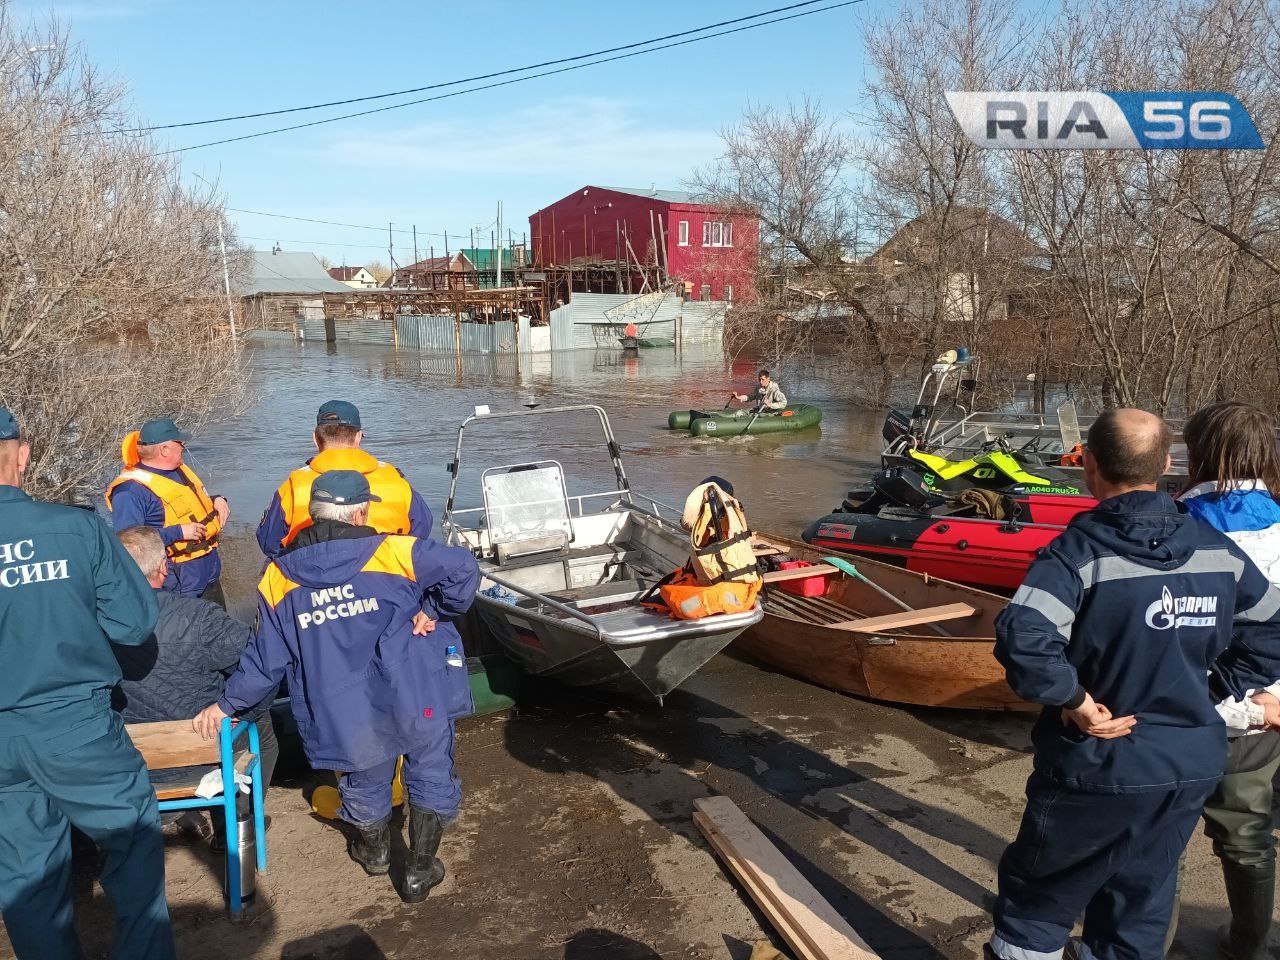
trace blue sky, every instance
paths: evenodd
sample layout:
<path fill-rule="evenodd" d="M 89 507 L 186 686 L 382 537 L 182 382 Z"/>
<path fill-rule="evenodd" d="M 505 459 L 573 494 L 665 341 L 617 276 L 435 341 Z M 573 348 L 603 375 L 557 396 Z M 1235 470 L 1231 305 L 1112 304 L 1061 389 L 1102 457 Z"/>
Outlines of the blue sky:
<path fill-rule="evenodd" d="M 517 238 L 532 212 L 584 184 L 679 187 L 692 170 L 717 156 L 719 129 L 735 120 L 749 103 L 781 104 L 810 95 L 835 113 L 856 108 L 864 77 L 858 22 L 869 3 L 606 65 L 376 115 L 183 154 L 184 170 L 221 182 L 230 206 L 348 223 L 418 228 L 420 256 L 442 252 L 444 230 L 455 236 L 479 225 L 486 240 L 499 198 Z M 247 0 L 85 0 L 78 2 L 18 0 L 12 6 L 24 15 L 58 14 L 95 64 L 129 85 L 139 118 L 156 125 L 339 99 L 434 83 L 632 42 L 784 5 L 789 0 L 655 0 L 634 4 L 559 0 L 547 3 L 368 2 L 357 4 Z M 315 250 L 338 263 L 386 259 L 386 234 L 233 213 L 247 245 Z M 356 107 L 161 133 L 162 143 L 183 146 L 361 108 Z M 396 234 L 397 261 L 410 261 L 412 237 Z"/>

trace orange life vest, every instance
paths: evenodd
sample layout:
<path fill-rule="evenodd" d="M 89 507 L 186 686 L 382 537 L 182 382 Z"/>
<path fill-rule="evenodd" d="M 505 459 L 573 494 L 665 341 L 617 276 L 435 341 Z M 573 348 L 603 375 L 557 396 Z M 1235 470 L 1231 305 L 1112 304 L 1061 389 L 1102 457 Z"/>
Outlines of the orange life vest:
<path fill-rule="evenodd" d="M 753 610 L 762 582 L 758 579 L 750 582 L 724 581 L 710 585 L 700 583 L 696 577 L 682 569 L 672 581 L 659 587 L 659 592 L 664 604 L 675 619 L 690 620 L 720 614 L 744 613 Z"/>
<path fill-rule="evenodd" d="M 292 472 L 277 491 L 288 530 L 280 545 L 287 546 L 299 532 L 312 524 L 309 509 L 312 483 L 322 473 L 337 470 L 355 470 L 365 475 L 372 493 L 381 498 L 381 502 L 370 502 L 367 524 L 382 534 L 407 534 L 410 528 L 409 511 L 412 495 L 411 487 L 397 468 L 375 458 L 365 451 L 353 448 L 325 450 L 319 453 L 304 466 Z"/>
<path fill-rule="evenodd" d="M 126 436 L 122 444 L 122 460 L 125 469 L 112 481 L 105 494 L 108 509 L 112 509 L 112 498 L 115 491 L 122 483 L 131 481 L 141 483 L 160 500 L 164 509 L 164 526 L 172 526 L 192 522 L 205 524 L 207 539 L 196 541 L 177 540 L 166 548 L 166 554 L 173 563 L 187 562 L 208 554 L 217 548 L 221 524 L 214 509 L 212 500 L 198 476 L 184 464 L 177 468 L 186 482 L 180 482 L 141 467 L 137 452 L 139 434 L 135 431 Z"/>

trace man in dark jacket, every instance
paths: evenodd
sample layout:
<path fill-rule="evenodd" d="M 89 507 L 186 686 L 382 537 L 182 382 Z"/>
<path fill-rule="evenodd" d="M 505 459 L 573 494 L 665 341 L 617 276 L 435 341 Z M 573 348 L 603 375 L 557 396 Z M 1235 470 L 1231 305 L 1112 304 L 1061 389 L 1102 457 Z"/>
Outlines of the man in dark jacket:
<path fill-rule="evenodd" d="M 9 411 L 0 406 L 0 838 L 0 914 L 19 960 L 76 960 L 83 957 L 73 920 L 70 824 L 91 837 L 105 856 L 100 882 L 117 911 L 115 957 L 143 960 L 171 960 L 175 954 L 164 884 L 164 853 L 156 800 L 143 760 L 110 707 L 110 692 L 121 676 L 111 645 L 142 644 L 157 620 L 154 594 L 101 519 L 90 510 L 33 500 L 20 487 L 31 453 Z"/>
<path fill-rule="evenodd" d="M 161 534 L 151 526 L 135 526 L 118 532 L 117 537 L 154 590 L 160 613 L 151 636 L 139 647 L 115 647 L 123 678 L 113 695 L 113 705 L 129 723 L 187 719 L 221 696 L 227 676 L 234 670 L 253 635 L 252 628 L 229 615 L 220 605 L 200 598 L 184 596 L 162 589 L 170 566 Z M 279 753 L 269 711 L 275 690 L 245 715 L 258 724 L 264 797 Z M 168 782 L 190 775 L 190 771 L 161 771 L 151 774 L 153 782 Z M 214 817 L 215 831 L 222 820 Z"/>
<path fill-rule="evenodd" d="M 445 824 L 457 816 L 462 792 L 453 767 L 454 719 L 472 711 L 470 689 L 460 637 L 450 621 L 466 612 L 474 598 L 480 575 L 470 551 L 411 536 L 380 534 L 365 524 L 372 495 L 367 478 L 357 471 L 329 471 L 317 477 L 311 487 L 310 513 L 313 520 L 267 568 L 259 584 L 258 631 L 219 700 L 194 719 L 195 727 L 211 739 L 223 717 L 244 712 L 287 677 L 293 711 L 309 762 L 314 768 L 340 770 L 341 816 L 357 830 L 348 852 L 372 876 L 389 872 L 391 793 L 397 758 L 404 756 L 403 776 L 409 799 L 409 849 L 401 897 L 419 903 L 444 877 L 444 866 L 436 856 Z M 424 636 L 414 625 L 430 620 Z"/>
<path fill-rule="evenodd" d="M 1100 505 L 1075 519 L 1032 565 L 1021 587 L 998 619 L 996 653 L 1016 693 L 1046 706 L 1033 730 L 1034 770 L 1027 784 L 1028 803 L 1018 836 L 1001 858 L 994 933 L 985 954 L 1003 960 L 1053 960 L 1060 957 L 1076 919 L 1085 916 L 1081 960 L 1160 960 L 1170 917 L 1179 858 L 1225 765 L 1225 733 L 1214 704 L 1227 690 L 1238 696 L 1280 677 L 1280 594 L 1230 539 L 1185 515 L 1170 497 L 1155 488 L 1169 464 L 1170 432 L 1160 419 L 1142 410 L 1104 412 L 1091 427 L 1084 456 L 1085 479 Z"/>

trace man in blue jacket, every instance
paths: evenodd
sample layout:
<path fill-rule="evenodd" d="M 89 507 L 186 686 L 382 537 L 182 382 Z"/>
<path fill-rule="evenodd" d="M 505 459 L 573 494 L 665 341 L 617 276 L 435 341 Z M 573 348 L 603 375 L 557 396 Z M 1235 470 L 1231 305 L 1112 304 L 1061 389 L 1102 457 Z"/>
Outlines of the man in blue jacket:
<path fill-rule="evenodd" d="M 259 586 L 258 630 L 219 699 L 193 721 L 206 739 L 214 737 L 222 717 L 247 712 L 286 677 L 299 732 L 312 767 L 340 771 L 341 816 L 356 828 L 348 852 L 372 876 L 389 872 L 391 792 L 397 758 L 404 756 L 403 776 L 409 799 L 409 849 L 401 897 L 417 903 L 444 879 L 444 866 L 436 856 L 445 824 L 457 816 L 462 792 L 453 768 L 454 719 L 473 710 L 460 637 L 450 621 L 468 611 L 480 580 L 471 552 L 410 536 L 381 534 L 365 524 L 372 495 L 367 478 L 358 471 L 329 471 L 318 476 L 310 488 L 311 523 L 265 571 Z"/>
<path fill-rule="evenodd" d="M 142 759 L 110 705 L 111 691 L 121 676 L 111 644 L 134 646 L 145 642 L 157 619 L 157 607 L 149 584 L 93 511 L 33 500 L 20 489 L 30 452 L 8 410 L 0 407 L 0 912 L 16 955 L 23 960 L 77 960 L 82 957 L 73 922 L 70 829 L 72 824 L 94 840 L 105 856 L 100 882 L 116 908 L 117 940 L 112 956 L 136 960 L 168 960 L 175 955 L 165 894 L 163 848 L 156 800 Z"/>
<path fill-rule="evenodd" d="M 1169 467 L 1170 431 L 1160 419 L 1141 410 L 1107 411 L 1090 428 L 1084 456 L 1085 478 L 1100 505 L 1078 517 L 1041 554 L 997 623 L 996 654 L 1017 694 L 1046 706 L 1033 730 L 1034 770 L 1027 784 L 1028 801 L 1019 833 L 1000 861 L 994 933 L 985 954 L 1003 960 L 1057 960 L 1076 920 L 1085 917 L 1080 960 L 1160 960 L 1173 904 L 1178 860 L 1225 765 L 1225 733 L 1214 704 L 1228 692 L 1238 697 L 1280 678 L 1280 594 L 1228 537 L 1188 517 L 1156 484 Z"/>

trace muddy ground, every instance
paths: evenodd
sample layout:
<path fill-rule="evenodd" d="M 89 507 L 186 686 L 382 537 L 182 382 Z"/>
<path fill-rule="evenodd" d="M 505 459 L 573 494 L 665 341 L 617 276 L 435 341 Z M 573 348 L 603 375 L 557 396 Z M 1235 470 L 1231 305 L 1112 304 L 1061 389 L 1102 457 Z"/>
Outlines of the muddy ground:
<path fill-rule="evenodd" d="M 976 959 L 987 934 L 997 858 L 1016 829 L 1029 762 L 1026 718 L 901 708 L 852 699 L 721 654 L 661 708 L 618 703 L 535 684 L 505 713 L 461 723 L 456 758 L 466 793 L 464 812 L 441 848 L 450 876 L 422 906 L 403 905 L 386 878 L 370 879 L 347 857 L 338 831 L 309 813 L 310 778 L 286 780 L 270 790 L 269 870 L 260 880 L 261 902 L 251 918 L 232 924 L 221 905 L 221 863 L 205 846 L 170 837 L 167 842 L 167 883 L 181 957 L 193 960 L 258 957 L 303 960 L 452 957 L 474 960 L 746 958 L 753 943 L 774 935 L 711 853 L 689 819 L 694 799 L 716 793 L 730 795 L 886 960 Z M 1192 841 L 1177 958 L 1211 958 L 1214 930 L 1226 915 L 1222 882 L 1204 839 Z M 110 910 L 99 887 L 82 877 L 76 904 L 90 958 L 108 955 Z M 243 607 L 248 584 L 234 583 L 233 602 Z"/>

